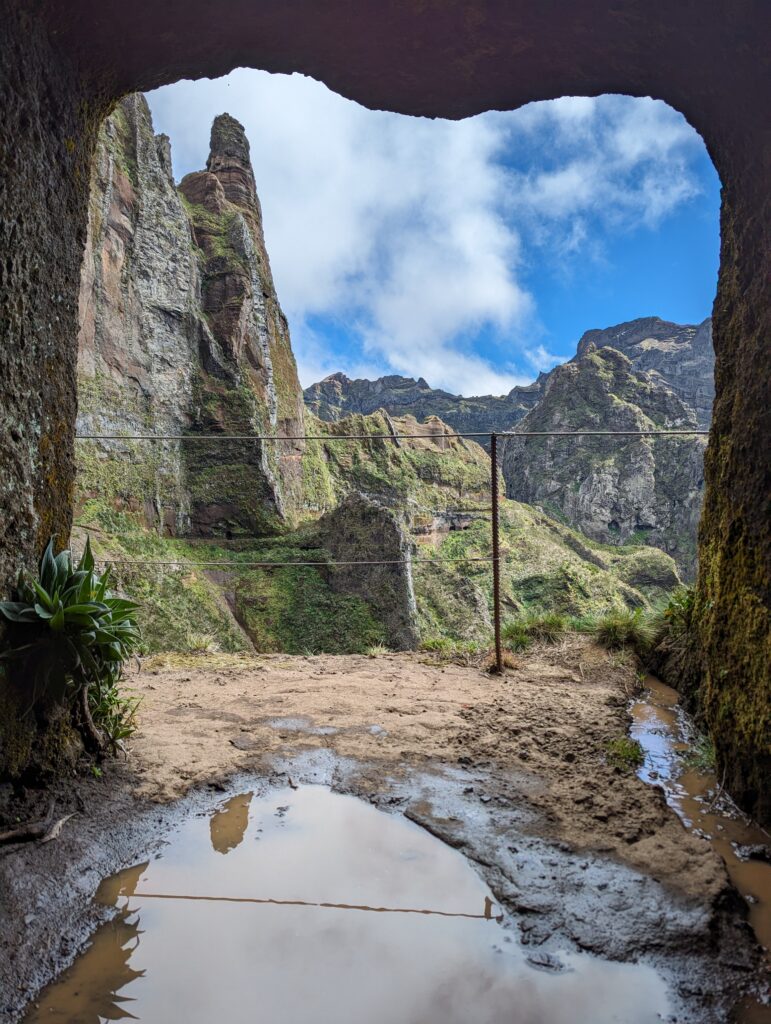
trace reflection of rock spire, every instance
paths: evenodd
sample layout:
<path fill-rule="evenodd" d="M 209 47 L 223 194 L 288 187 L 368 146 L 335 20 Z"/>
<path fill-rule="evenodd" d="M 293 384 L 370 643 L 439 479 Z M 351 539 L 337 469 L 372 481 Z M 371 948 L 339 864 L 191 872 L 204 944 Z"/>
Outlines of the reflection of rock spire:
<path fill-rule="evenodd" d="M 223 808 L 214 813 L 210 820 L 210 837 L 212 846 L 215 851 L 224 855 L 237 847 L 244 839 L 248 825 L 249 815 L 249 809 L 253 794 L 248 793 L 236 796 L 227 801 Z"/>
<path fill-rule="evenodd" d="M 132 995 L 131 984 L 145 975 L 145 970 L 132 968 L 131 961 L 141 941 L 141 920 L 137 908 L 131 906 L 130 901 L 148 865 L 146 861 L 106 878 L 97 889 L 96 899 L 106 905 L 116 905 L 121 898 L 125 899 L 116 916 L 99 928 L 85 952 L 78 958 L 72 968 L 38 998 L 32 1020 L 64 1019 L 85 1022 L 139 1020 L 128 1008 L 135 1000 L 136 992 Z"/>

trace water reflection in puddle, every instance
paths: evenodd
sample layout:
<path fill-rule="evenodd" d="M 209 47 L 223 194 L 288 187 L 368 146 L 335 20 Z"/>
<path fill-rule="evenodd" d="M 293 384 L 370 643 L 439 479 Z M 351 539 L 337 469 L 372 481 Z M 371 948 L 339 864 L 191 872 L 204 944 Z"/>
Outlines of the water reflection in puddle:
<path fill-rule="evenodd" d="M 118 918 L 102 928 L 73 968 L 45 992 L 26 1022 L 65 1021 L 69 1024 L 94 1024 L 108 1020 L 139 1020 L 151 1024 L 203 1024 L 266 1021 L 293 1024 L 517 1024 L 650 1024 L 667 1018 L 669 1007 L 664 982 L 650 967 L 607 963 L 585 955 L 561 954 L 562 971 L 541 971 L 527 963 L 526 954 L 503 926 L 484 884 L 461 855 L 402 817 L 385 814 L 356 799 L 311 786 L 258 797 L 246 794 L 232 798 L 208 819 L 194 818 L 185 823 L 159 859 L 130 868 L 103 882 L 98 898 L 119 908 Z"/>

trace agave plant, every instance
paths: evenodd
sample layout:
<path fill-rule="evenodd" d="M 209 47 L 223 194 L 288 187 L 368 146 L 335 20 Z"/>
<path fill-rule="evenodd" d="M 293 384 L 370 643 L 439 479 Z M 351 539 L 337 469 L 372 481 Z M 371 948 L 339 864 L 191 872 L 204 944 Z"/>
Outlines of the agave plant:
<path fill-rule="evenodd" d="M 102 745 L 90 711 L 89 689 L 98 694 L 115 689 L 125 661 L 140 645 L 141 635 L 135 619 L 138 603 L 116 595 L 109 589 L 109 569 L 98 575 L 89 540 L 78 563 L 74 566 L 71 552 L 66 550 L 55 556 L 52 539 L 42 557 L 37 580 L 21 573 L 14 601 L 0 602 L 0 613 L 8 622 L 8 647 L 0 656 L 4 660 L 12 663 L 12 675 L 29 689 L 30 707 L 43 707 L 70 697 L 80 699 L 81 721 L 91 746 Z"/>

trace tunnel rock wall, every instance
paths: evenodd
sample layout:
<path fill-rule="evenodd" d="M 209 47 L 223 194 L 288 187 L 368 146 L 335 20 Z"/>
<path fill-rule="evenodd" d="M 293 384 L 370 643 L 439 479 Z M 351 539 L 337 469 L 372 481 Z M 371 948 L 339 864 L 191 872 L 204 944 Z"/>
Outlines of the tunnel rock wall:
<path fill-rule="evenodd" d="M 697 643 L 687 675 L 691 680 L 687 699 L 702 715 L 716 746 L 719 766 L 729 792 L 763 823 L 771 821 L 771 522 L 771 199 L 764 183 L 771 175 L 771 140 L 767 131 L 758 152 L 749 138 L 736 139 L 723 172 L 723 203 L 721 213 L 721 267 L 713 317 L 716 354 L 716 395 L 711 433 L 705 457 L 705 498 L 699 534 L 699 571 L 694 624 Z"/>
<path fill-rule="evenodd" d="M 86 233 L 87 189 L 91 152 L 101 110 L 66 60 L 52 50 L 45 25 L 28 6 L 0 4 L 0 95 L 3 113 L 0 122 L 0 509 L 0 585 L 5 596 L 20 568 L 34 563 L 51 534 L 62 544 L 69 535 L 74 476 L 73 431 L 76 403 L 76 377 L 77 295 L 81 253 Z M 89 102 L 95 114 L 86 114 Z"/>
<path fill-rule="evenodd" d="M 6 592 L 19 565 L 33 563 L 49 531 L 64 539 L 69 529 L 74 466 L 76 312 L 79 270 L 86 230 L 89 168 L 100 120 L 120 96 L 180 79 L 222 75 L 238 65 L 309 74 L 366 106 L 432 116 L 461 117 L 489 109 L 512 109 L 537 99 L 616 92 L 662 98 L 684 114 L 704 138 L 723 185 L 721 272 L 713 320 L 717 399 L 705 470 L 705 503 L 700 535 L 697 623 L 704 665 L 699 698 L 731 789 L 744 806 L 767 821 L 771 814 L 763 773 L 768 768 L 769 642 L 769 379 L 767 371 L 771 330 L 771 249 L 768 184 L 771 160 L 767 107 L 771 78 L 767 52 L 771 13 L 765 0 L 673 4 L 664 0 L 565 0 L 543 5 L 527 0 L 346 2 L 221 0 L 214 19 L 210 3 L 164 4 L 141 0 L 128 5 L 111 0 L 35 1 L 0 0 L 2 123 L 0 127 L 0 306 L 3 433 L 0 439 L 3 508 L 0 582 Z"/>

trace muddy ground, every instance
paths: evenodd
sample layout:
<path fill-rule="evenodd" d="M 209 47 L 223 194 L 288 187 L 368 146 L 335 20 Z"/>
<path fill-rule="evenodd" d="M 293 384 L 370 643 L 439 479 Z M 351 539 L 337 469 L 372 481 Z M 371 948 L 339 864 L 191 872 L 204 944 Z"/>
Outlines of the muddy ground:
<path fill-rule="evenodd" d="M 0 851 L 0 1019 L 11 1021 L 49 978 L 70 961 L 106 910 L 90 905 L 99 878 L 141 857 L 160 842 L 182 813 L 214 807 L 233 786 L 256 788 L 293 781 L 323 782 L 410 817 L 472 858 L 511 915 L 509 924 L 545 958 L 570 945 L 614 959 L 647 961 L 666 974 L 679 1001 L 677 1021 L 725 1021 L 744 990 L 758 984 L 760 963 L 741 899 L 730 886 L 722 862 L 706 841 L 687 833 L 658 790 L 610 761 L 607 744 L 626 734 L 628 702 L 638 684 L 634 663 L 575 637 L 558 646 L 537 648 L 499 679 L 472 665 L 444 664 L 431 655 L 250 657 L 216 655 L 187 659 L 152 659 L 130 681 L 142 698 L 140 727 L 123 762 L 106 765 L 103 778 L 85 776 L 60 787 L 57 813 L 75 812 L 58 839 L 44 846 L 17 846 Z M 27 814 L 46 797 L 27 793 L 19 805 Z"/>

